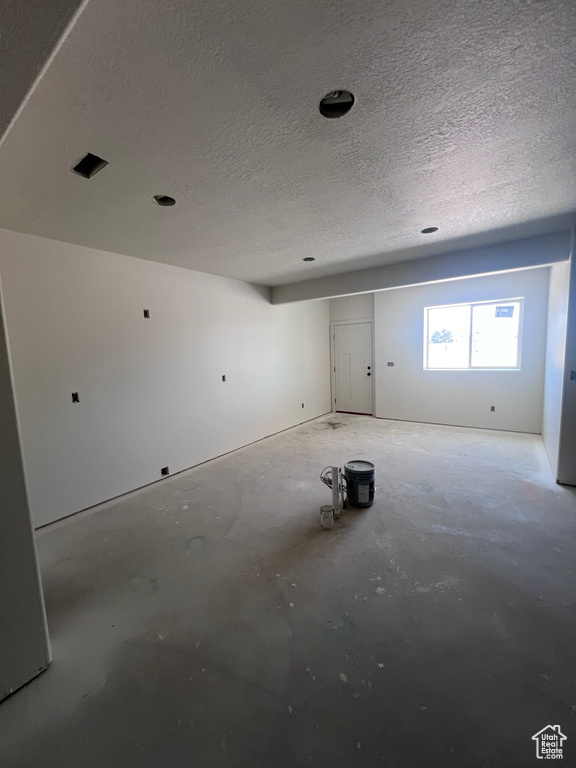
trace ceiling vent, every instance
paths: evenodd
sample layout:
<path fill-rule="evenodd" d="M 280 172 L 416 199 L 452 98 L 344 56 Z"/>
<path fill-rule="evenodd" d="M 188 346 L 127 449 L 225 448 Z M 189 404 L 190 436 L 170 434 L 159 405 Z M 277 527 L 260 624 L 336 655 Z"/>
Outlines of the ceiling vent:
<path fill-rule="evenodd" d="M 319 110 L 322 115 L 327 118 L 339 118 L 348 113 L 354 104 L 355 98 L 351 92 L 344 90 L 335 90 L 325 95 L 321 100 L 319 106 Z"/>
<path fill-rule="evenodd" d="M 91 153 L 87 153 L 79 162 L 77 165 L 72 168 L 72 171 L 85 178 L 90 179 L 109 163 L 105 160 Z"/>

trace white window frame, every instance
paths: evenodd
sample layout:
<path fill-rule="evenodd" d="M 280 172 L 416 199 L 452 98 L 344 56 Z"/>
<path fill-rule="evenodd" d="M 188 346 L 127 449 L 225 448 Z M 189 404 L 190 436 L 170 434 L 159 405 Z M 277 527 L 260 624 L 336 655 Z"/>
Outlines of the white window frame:
<path fill-rule="evenodd" d="M 438 305 L 424 307 L 423 359 L 423 370 L 432 372 L 437 371 L 465 372 L 474 371 L 521 371 L 521 363 L 522 340 L 524 307 L 524 297 L 516 297 L 494 300 L 489 300 Z M 518 338 L 517 345 L 517 366 L 494 366 L 490 367 L 480 366 L 472 366 L 472 326 L 473 306 L 502 305 L 511 302 L 519 303 Z M 429 326 L 429 310 L 464 306 L 470 307 L 469 335 L 468 368 L 428 368 Z"/>

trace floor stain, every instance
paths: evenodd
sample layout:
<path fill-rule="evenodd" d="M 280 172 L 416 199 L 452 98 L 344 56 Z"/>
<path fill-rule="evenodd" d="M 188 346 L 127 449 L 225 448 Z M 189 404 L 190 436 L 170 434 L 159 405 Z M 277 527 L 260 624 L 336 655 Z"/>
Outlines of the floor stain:
<path fill-rule="evenodd" d="M 358 628 L 356 624 L 347 616 L 342 616 L 339 623 L 332 626 L 330 630 L 330 636 L 333 641 L 340 644 L 344 644 L 352 641 L 357 634 Z"/>
<path fill-rule="evenodd" d="M 207 538 L 203 535 L 195 535 L 186 541 L 185 544 L 186 551 L 189 552 L 195 549 L 200 549 L 204 548 L 207 544 Z"/>
<path fill-rule="evenodd" d="M 152 578 L 144 578 L 138 575 L 132 575 L 129 581 L 130 588 L 134 591 L 143 594 L 152 594 L 158 590 L 158 579 L 154 577 Z"/>
<path fill-rule="evenodd" d="M 342 422 L 328 421 L 325 424 L 326 428 L 336 429 L 346 426 Z"/>

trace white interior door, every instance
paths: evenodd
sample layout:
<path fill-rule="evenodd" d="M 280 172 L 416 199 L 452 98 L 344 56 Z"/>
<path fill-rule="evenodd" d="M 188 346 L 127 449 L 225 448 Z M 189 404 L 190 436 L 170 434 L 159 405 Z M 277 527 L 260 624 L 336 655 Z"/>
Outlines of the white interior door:
<path fill-rule="evenodd" d="M 334 332 L 335 402 L 336 411 L 373 415 L 373 373 L 372 350 L 372 323 L 355 323 L 344 325 L 336 325 Z"/>

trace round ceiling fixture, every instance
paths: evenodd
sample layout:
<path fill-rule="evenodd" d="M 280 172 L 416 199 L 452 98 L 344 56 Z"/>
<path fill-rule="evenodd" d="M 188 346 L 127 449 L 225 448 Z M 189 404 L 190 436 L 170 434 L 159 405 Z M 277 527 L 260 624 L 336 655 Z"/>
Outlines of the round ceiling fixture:
<path fill-rule="evenodd" d="M 156 204 L 163 206 L 172 206 L 176 203 L 175 199 L 169 196 L 165 195 L 155 195 L 153 198 Z"/>
<path fill-rule="evenodd" d="M 355 98 L 353 94 L 346 90 L 335 90 L 325 95 L 321 100 L 319 106 L 319 110 L 322 115 L 327 118 L 339 118 L 348 113 L 354 104 Z"/>
<path fill-rule="evenodd" d="M 311 262 L 315 261 L 315 258 L 313 257 L 304 257 L 303 260 L 305 262 Z"/>
<path fill-rule="evenodd" d="M 423 234 L 429 234 L 437 232 L 439 228 L 437 227 L 428 227 L 421 230 L 422 235 Z"/>

